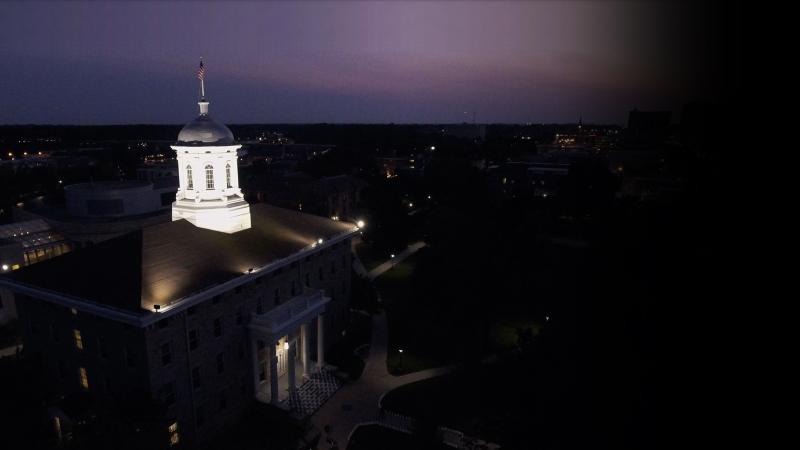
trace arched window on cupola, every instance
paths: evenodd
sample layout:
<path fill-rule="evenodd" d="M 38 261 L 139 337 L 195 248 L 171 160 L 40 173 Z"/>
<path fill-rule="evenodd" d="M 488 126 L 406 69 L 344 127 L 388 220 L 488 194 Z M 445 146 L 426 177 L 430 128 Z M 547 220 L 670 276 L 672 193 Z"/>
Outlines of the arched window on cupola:
<path fill-rule="evenodd" d="M 212 165 L 206 165 L 205 168 L 206 182 L 206 186 L 207 190 L 213 190 L 214 188 L 213 169 Z"/>
<path fill-rule="evenodd" d="M 186 169 L 187 185 L 187 190 L 193 190 L 193 177 L 191 165 L 187 165 Z"/>
<path fill-rule="evenodd" d="M 226 165 L 225 171 L 226 169 L 226 178 L 227 188 L 231 188 L 232 187 L 231 180 L 231 167 L 229 163 Z"/>

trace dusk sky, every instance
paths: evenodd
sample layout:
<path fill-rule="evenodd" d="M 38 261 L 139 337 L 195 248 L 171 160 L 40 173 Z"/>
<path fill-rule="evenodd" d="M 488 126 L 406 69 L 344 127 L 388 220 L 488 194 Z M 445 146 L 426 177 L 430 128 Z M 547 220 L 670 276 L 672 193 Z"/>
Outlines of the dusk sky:
<path fill-rule="evenodd" d="M 589 123 L 624 123 L 630 108 L 676 110 L 697 94 L 696 69 L 684 48 L 702 49 L 702 43 L 682 42 L 696 24 L 684 6 L 666 2 L 344 2 L 198 2 L 14 3 L 0 2 L 0 124 L 44 123 L 68 124 L 185 123 L 197 113 L 196 65 L 202 55 L 207 67 L 207 92 L 213 116 L 226 123 L 379 122 L 415 123 L 471 121 L 474 110 L 478 122 L 576 122 L 581 115 Z"/>

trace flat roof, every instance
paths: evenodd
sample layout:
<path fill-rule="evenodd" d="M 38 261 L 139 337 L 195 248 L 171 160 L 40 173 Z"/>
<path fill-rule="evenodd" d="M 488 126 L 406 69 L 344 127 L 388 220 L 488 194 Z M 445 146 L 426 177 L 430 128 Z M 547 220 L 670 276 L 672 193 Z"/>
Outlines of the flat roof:
<path fill-rule="evenodd" d="M 6 276 L 30 286 L 133 312 L 151 311 L 154 304 L 164 305 L 200 292 L 243 275 L 251 268 L 259 268 L 278 261 L 307 248 L 319 239 L 327 240 L 356 229 L 354 224 L 264 204 L 251 205 L 251 228 L 231 234 L 199 228 L 184 220 L 153 225 L 16 271 Z"/>

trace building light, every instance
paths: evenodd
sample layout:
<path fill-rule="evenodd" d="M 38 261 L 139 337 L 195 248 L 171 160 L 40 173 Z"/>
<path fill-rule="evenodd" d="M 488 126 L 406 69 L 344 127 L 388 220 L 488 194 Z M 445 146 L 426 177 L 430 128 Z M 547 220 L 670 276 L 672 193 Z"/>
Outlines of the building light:
<path fill-rule="evenodd" d="M 431 146 L 430 149 L 432 151 L 433 151 L 437 148 L 435 146 Z"/>
<path fill-rule="evenodd" d="M 403 354 L 401 353 L 403 353 L 403 349 L 401 349 L 403 348 L 399 349 L 399 353 Z"/>
<path fill-rule="evenodd" d="M 169 433 L 170 437 L 170 446 L 174 446 L 178 444 L 180 440 L 180 437 L 178 429 L 178 424 L 177 422 L 173 422 L 168 428 Z"/>
<path fill-rule="evenodd" d="M 365 222 L 362 220 L 358 220 L 356 224 L 358 228 L 364 228 L 365 226 Z"/>
<path fill-rule="evenodd" d="M 413 207 L 413 203 L 409 203 L 409 208 L 412 208 Z"/>
<path fill-rule="evenodd" d="M 2 264 L 2 270 L 4 271 L 8 271 L 9 267 L 7 264 Z"/>
<path fill-rule="evenodd" d="M 287 341 L 285 342 L 284 343 L 284 350 L 288 350 L 289 348 L 289 342 Z"/>
<path fill-rule="evenodd" d="M 390 257 L 390 258 L 394 258 L 395 256 L 395 254 L 391 254 Z"/>
<path fill-rule="evenodd" d="M 323 239 L 321 238 L 320 237 L 317 241 L 318 244 L 322 244 L 323 243 Z"/>

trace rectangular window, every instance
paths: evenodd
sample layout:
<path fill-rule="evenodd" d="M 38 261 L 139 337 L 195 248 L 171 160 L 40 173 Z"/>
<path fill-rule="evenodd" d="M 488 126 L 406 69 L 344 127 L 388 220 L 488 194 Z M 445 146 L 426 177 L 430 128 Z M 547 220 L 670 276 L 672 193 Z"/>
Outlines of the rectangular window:
<path fill-rule="evenodd" d="M 84 349 L 81 333 L 79 330 L 75 329 L 74 331 L 74 335 L 75 345 L 77 349 L 82 350 Z"/>
<path fill-rule="evenodd" d="M 281 300 L 280 295 L 280 288 L 276 288 L 274 291 L 274 300 L 275 304 L 279 304 Z"/>
<path fill-rule="evenodd" d="M 200 367 L 194 367 L 192 370 L 192 380 L 193 388 L 196 389 L 200 388 L 202 386 L 200 370 Z"/>
<path fill-rule="evenodd" d="M 157 325 L 158 329 L 163 329 L 168 327 L 169 325 L 169 318 L 167 317 L 157 322 Z"/>
<path fill-rule="evenodd" d="M 79 367 L 79 378 L 80 384 L 83 388 L 87 390 L 89 389 L 89 385 L 87 372 L 85 368 L 83 367 Z"/>
<path fill-rule="evenodd" d="M 187 315 L 190 316 L 194 315 L 195 314 L 197 310 L 197 306 L 195 305 L 196 306 L 192 306 L 187 309 Z"/>
<path fill-rule="evenodd" d="M 51 324 L 50 327 L 51 337 L 54 342 L 58 342 L 60 341 L 59 334 L 57 328 L 55 324 Z M 1 305 L 3 303 L 1 302 L 0 302 Z"/>
<path fill-rule="evenodd" d="M 136 359 L 134 353 L 130 348 L 126 347 L 124 351 L 125 360 L 128 367 L 132 368 L 136 367 Z"/>
<path fill-rule="evenodd" d="M 221 298 L 221 296 L 217 295 L 212 298 L 212 304 L 214 305 L 218 304 Z"/>
<path fill-rule="evenodd" d="M 310 275 L 311 274 L 307 273 L 305 275 L 305 283 L 307 287 L 310 287 Z"/>
<path fill-rule="evenodd" d="M 336 272 L 335 262 L 333 261 L 331 261 L 331 263 L 330 270 L 331 274 L 335 274 Z"/>
<path fill-rule="evenodd" d="M 178 428 L 178 423 L 176 422 L 171 423 L 168 428 L 169 438 L 169 442 L 170 446 L 176 446 L 180 441 L 180 436 Z"/>
<path fill-rule="evenodd" d="M 165 366 L 169 365 L 172 361 L 171 348 L 171 346 L 169 342 L 165 343 L 161 346 L 161 353 L 162 365 Z"/>
<path fill-rule="evenodd" d="M 196 329 L 189 331 L 189 349 L 191 350 L 195 350 L 198 346 L 199 345 L 198 332 Z"/>
<path fill-rule="evenodd" d="M 223 353 L 219 353 L 216 357 L 216 361 L 217 371 L 218 375 L 223 373 L 225 369 L 224 362 L 224 355 Z"/>
<path fill-rule="evenodd" d="M 175 404 L 176 398 L 174 383 L 170 382 L 164 384 L 161 390 L 162 398 L 166 407 L 169 407 Z"/>
<path fill-rule="evenodd" d="M 206 189 L 208 190 L 212 190 L 214 189 L 213 168 L 212 166 L 208 165 L 205 167 L 206 181 Z"/>
<path fill-rule="evenodd" d="M 320 281 L 324 280 L 324 272 L 322 267 L 319 267 L 318 270 L 318 277 Z"/>
<path fill-rule="evenodd" d="M 243 321 L 243 314 L 242 307 L 238 307 L 237 309 L 236 316 L 236 324 L 238 325 L 242 325 Z"/>
<path fill-rule="evenodd" d="M 217 337 L 221 337 L 223 333 L 222 324 L 221 318 L 215 318 L 213 324 L 214 332 L 214 336 Z"/>

